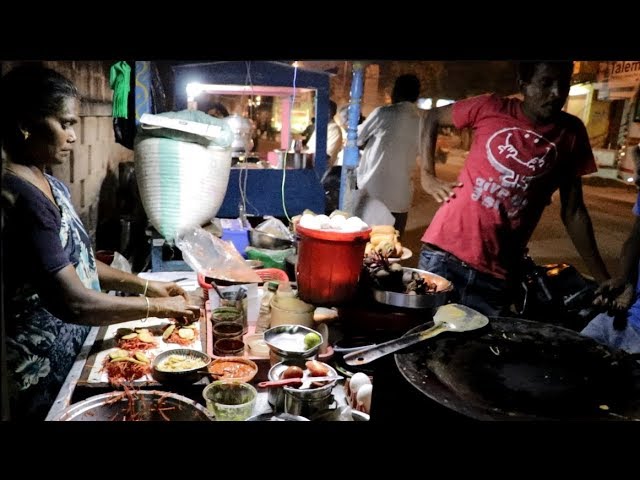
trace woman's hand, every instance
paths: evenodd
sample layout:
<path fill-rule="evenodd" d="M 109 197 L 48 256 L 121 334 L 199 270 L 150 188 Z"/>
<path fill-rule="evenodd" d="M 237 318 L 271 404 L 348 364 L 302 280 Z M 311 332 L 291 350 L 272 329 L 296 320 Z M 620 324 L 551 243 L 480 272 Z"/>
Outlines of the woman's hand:
<path fill-rule="evenodd" d="M 151 297 L 167 297 L 182 296 L 187 302 L 189 299 L 187 293 L 184 289 L 174 282 L 149 281 L 146 293 L 146 296 Z"/>
<path fill-rule="evenodd" d="M 190 323 L 200 318 L 200 307 L 197 305 L 190 305 L 184 296 L 176 295 L 178 296 L 161 297 L 150 300 L 151 310 L 150 308 L 151 315 L 159 317 L 182 318 L 188 323 Z"/>

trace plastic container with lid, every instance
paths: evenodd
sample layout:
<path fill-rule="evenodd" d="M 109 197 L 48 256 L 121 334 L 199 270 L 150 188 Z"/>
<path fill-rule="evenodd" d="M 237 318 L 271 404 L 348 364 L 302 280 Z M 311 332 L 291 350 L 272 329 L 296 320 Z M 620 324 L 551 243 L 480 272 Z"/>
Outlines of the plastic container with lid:
<path fill-rule="evenodd" d="M 266 288 L 263 293 L 260 305 L 259 317 L 258 318 L 255 329 L 255 333 L 262 333 L 267 330 L 270 326 L 271 308 L 270 303 L 278 288 L 279 283 L 275 281 L 270 281 L 265 284 Z"/>
<path fill-rule="evenodd" d="M 271 301 L 271 310 L 270 327 L 281 325 L 302 325 L 311 328 L 313 327 L 313 316 L 315 308 L 314 306 L 305 302 L 294 296 L 283 295 L 278 291 Z"/>
<path fill-rule="evenodd" d="M 315 305 L 333 305 L 343 303 L 352 298 L 356 291 L 362 267 L 366 244 L 370 237 L 371 229 L 355 232 L 345 232 L 309 229 L 298 225 L 295 229 L 299 236 L 298 251 L 298 260 L 296 269 L 298 289 L 298 294 L 301 299 Z"/>

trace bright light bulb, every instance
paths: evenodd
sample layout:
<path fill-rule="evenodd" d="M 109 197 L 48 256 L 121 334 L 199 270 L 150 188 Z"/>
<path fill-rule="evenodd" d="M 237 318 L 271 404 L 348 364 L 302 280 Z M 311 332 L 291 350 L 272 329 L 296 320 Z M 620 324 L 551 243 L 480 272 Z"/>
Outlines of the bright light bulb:
<path fill-rule="evenodd" d="M 195 82 L 194 82 L 187 84 L 186 89 L 187 96 L 192 99 L 194 98 L 203 91 L 203 85 L 199 83 Z"/>

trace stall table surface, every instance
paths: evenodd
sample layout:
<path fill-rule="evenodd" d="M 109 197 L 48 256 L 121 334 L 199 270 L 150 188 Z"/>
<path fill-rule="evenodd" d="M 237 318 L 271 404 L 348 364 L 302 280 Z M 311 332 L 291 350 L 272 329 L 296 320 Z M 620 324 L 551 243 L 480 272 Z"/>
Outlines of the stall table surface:
<path fill-rule="evenodd" d="M 180 345 L 165 343 L 159 333 L 169 323 L 169 319 L 151 317 L 145 321 L 138 320 L 112 325 L 92 328 L 46 419 L 50 420 L 60 417 L 60 413 L 72 404 L 92 396 L 115 390 L 109 383 L 106 373 L 101 370 L 105 357 L 117 347 L 118 329 L 146 328 L 151 330 L 158 345 L 150 351 L 154 354 L 173 348 L 186 348 Z M 135 386 L 142 389 L 165 390 L 183 395 L 204 404 L 201 391 L 211 380 L 206 376 L 193 385 L 167 387 L 157 382 L 149 375 L 134 382 Z M 212 339 L 209 304 L 207 301 L 207 309 L 198 321 L 198 334 L 192 345 L 186 346 L 211 354 Z M 179 284 L 189 292 L 198 288 L 195 272 L 146 272 L 139 275 L 144 278 L 165 281 L 181 279 Z M 258 394 L 253 415 L 273 412 L 268 400 L 267 389 L 257 388 Z M 253 359 L 259 365 L 259 373 L 251 383 L 255 383 L 266 378 L 270 366 L 268 358 L 253 357 L 246 353 L 246 357 Z M 337 408 L 347 405 L 342 384 L 338 383 L 333 392 Z M 253 333 L 253 324 L 247 334 Z"/>

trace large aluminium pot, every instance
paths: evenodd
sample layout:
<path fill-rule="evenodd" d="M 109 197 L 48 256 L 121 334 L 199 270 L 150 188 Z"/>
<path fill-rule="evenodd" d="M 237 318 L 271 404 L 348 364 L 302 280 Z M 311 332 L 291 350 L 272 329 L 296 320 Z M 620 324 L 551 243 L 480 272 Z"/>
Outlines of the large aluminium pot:
<path fill-rule="evenodd" d="M 395 362 L 403 377 L 424 395 L 446 407 L 473 419 L 524 420 L 619 420 L 640 419 L 640 368 L 634 357 L 622 351 L 608 348 L 574 331 L 549 324 L 514 318 L 492 317 L 487 327 L 466 333 L 444 333 L 395 355 Z M 410 330 L 407 334 L 423 329 L 423 325 Z"/>
<path fill-rule="evenodd" d="M 291 414 L 303 416 L 309 418 L 315 414 L 329 409 L 333 401 L 332 391 L 337 381 L 333 380 L 320 387 L 315 388 L 301 389 L 287 386 L 269 388 L 268 395 L 268 401 L 277 412 L 283 412 Z M 269 370 L 268 377 L 270 381 L 280 380 L 284 370 L 293 364 L 289 362 L 281 362 L 276 364 Z M 338 374 L 335 369 L 330 366 L 325 364 L 330 370 L 329 376 L 337 376 Z M 293 363 L 304 368 L 304 364 Z"/>
<path fill-rule="evenodd" d="M 164 391 L 150 390 L 140 390 L 132 393 L 131 397 L 124 392 L 117 391 L 96 395 L 71 405 L 61 412 L 51 420 L 58 421 L 196 421 L 210 421 L 214 419 L 206 408 L 195 401 L 181 395 Z"/>
<path fill-rule="evenodd" d="M 252 137 L 254 126 L 252 122 L 249 118 L 236 114 L 231 114 L 223 120 L 229 125 L 233 133 L 233 138 L 231 148 L 234 155 L 245 155 L 252 151 L 254 145 Z"/>

